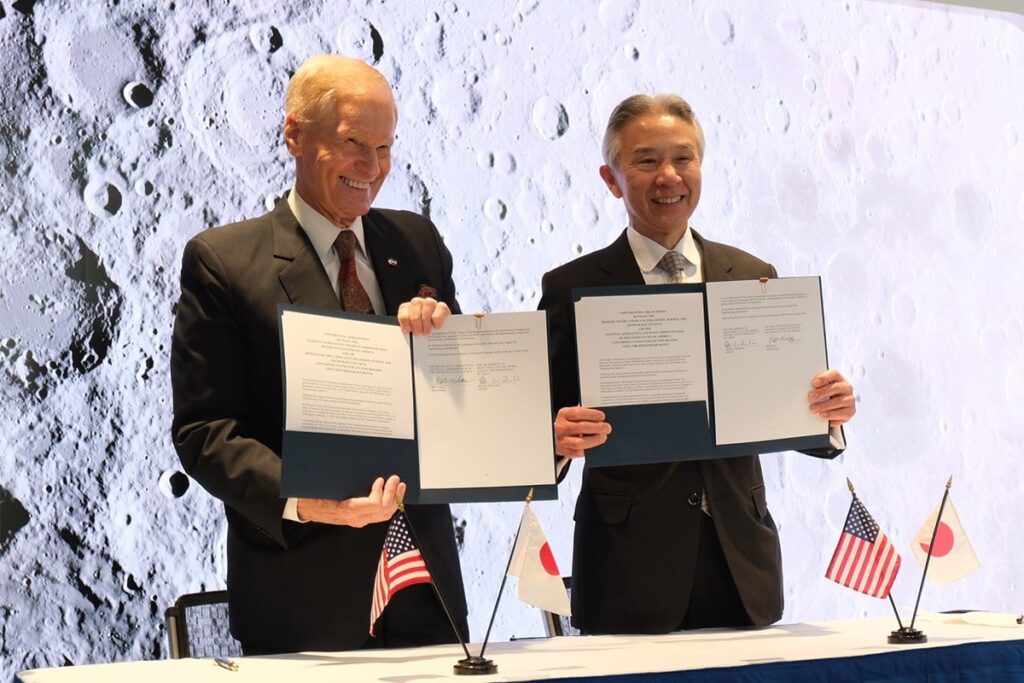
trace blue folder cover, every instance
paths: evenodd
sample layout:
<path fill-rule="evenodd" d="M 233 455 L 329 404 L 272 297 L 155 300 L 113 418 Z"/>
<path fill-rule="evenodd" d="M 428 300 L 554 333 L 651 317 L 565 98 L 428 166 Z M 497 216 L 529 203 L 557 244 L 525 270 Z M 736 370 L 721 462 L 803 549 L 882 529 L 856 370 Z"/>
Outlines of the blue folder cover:
<path fill-rule="evenodd" d="M 602 467 L 631 464 L 643 464 L 705 459 L 712 448 L 707 422 L 707 410 L 703 401 L 603 407 L 607 422 L 613 425 L 613 431 L 606 442 L 599 447 L 587 451 L 586 462 L 587 467 Z"/>
<path fill-rule="evenodd" d="M 420 490 L 417 442 L 412 440 L 293 431 L 286 431 L 283 439 L 282 496 L 333 499 L 343 499 L 368 495 L 373 482 L 379 476 L 398 475 L 407 486 L 407 501 L 414 502 L 412 493 Z"/>
<path fill-rule="evenodd" d="M 441 489 L 422 489 L 420 485 L 417 441 L 411 440 L 303 432 L 286 431 L 283 444 L 282 496 L 339 499 L 366 496 L 377 476 L 398 475 L 407 486 L 405 502 L 419 504 L 518 501 L 525 500 L 531 487 L 488 487 Z M 557 500 L 556 485 L 533 487 L 534 500 Z"/>

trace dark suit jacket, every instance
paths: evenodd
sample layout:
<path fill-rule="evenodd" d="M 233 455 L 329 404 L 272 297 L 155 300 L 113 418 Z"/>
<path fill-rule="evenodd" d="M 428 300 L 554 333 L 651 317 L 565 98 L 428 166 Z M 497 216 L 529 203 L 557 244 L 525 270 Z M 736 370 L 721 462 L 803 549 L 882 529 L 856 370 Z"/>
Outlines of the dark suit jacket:
<path fill-rule="evenodd" d="M 719 460 L 585 469 L 575 514 L 572 605 L 575 625 L 589 633 L 665 633 L 678 627 L 686 613 L 695 569 L 700 507 L 687 501 L 704 490 L 722 548 L 745 608 L 755 626 L 778 621 L 783 609 L 782 571 L 779 536 L 767 507 L 763 477 L 757 455 Z M 612 245 L 577 259 L 544 275 L 540 308 L 549 310 L 553 403 L 554 410 L 579 403 L 572 288 L 645 284 L 624 232 Z M 774 267 L 734 247 L 706 240 L 692 233 L 701 254 L 705 282 L 777 276 Z M 833 458 L 838 451 L 822 454 Z"/>
<path fill-rule="evenodd" d="M 271 213 L 255 219 L 207 230 L 190 240 L 185 248 L 171 357 L 171 375 L 174 399 L 173 440 L 184 468 L 205 489 L 224 502 L 228 523 L 228 586 L 232 634 L 249 647 L 282 651 L 353 649 L 367 642 L 373 581 L 387 526 L 384 522 L 359 529 L 318 524 L 298 524 L 281 519 L 285 501 L 280 495 L 283 407 L 277 306 L 280 302 L 339 310 L 340 304 L 317 254 L 284 200 Z M 429 285 L 457 313 L 451 257 L 434 225 L 410 212 L 374 210 L 364 217 L 365 239 L 389 315 L 395 315 L 400 304 L 416 296 L 421 285 Z M 466 606 L 451 516 L 447 505 L 408 507 L 409 516 L 436 582 L 448 600 L 457 620 L 465 622 Z"/>

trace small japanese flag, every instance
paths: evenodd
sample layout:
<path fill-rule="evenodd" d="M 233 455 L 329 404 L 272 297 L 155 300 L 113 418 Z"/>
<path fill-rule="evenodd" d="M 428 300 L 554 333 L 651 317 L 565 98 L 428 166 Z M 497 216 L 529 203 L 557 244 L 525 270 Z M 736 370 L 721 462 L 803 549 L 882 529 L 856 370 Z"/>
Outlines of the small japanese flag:
<path fill-rule="evenodd" d="M 946 584 L 966 576 L 981 566 L 964 530 L 951 498 L 947 498 L 932 548 L 927 577 L 937 583 Z M 911 544 L 912 552 L 922 566 L 924 566 L 939 510 L 940 505 L 933 512 L 917 533 Z"/>
<path fill-rule="evenodd" d="M 519 599 L 547 611 L 567 616 L 572 615 L 567 593 L 555 560 L 544 533 L 528 502 L 525 507 L 508 574 L 519 578 L 518 595 Z"/>

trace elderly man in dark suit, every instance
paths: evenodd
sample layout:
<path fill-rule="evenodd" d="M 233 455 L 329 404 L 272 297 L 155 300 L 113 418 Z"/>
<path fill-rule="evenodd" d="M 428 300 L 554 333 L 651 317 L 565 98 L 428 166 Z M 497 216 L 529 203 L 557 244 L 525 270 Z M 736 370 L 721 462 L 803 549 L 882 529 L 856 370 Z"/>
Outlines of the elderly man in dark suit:
<path fill-rule="evenodd" d="M 767 507 L 764 482 L 757 455 L 731 459 L 585 469 L 575 515 L 572 606 L 575 625 L 587 633 L 663 633 L 682 628 L 764 625 L 780 619 L 783 607 L 781 558 L 778 532 Z M 706 240 L 688 225 L 700 198 L 704 135 L 689 105 L 676 95 L 636 96 L 620 102 L 610 117 L 603 144 L 605 164 L 599 171 L 610 192 L 625 203 L 630 225 L 612 245 L 579 258 L 544 275 L 540 307 L 550 312 L 556 447 L 559 454 L 573 459 L 615 437 L 602 411 L 579 405 L 572 288 L 713 281 L 777 277 L 773 266 L 734 247 Z M 834 458 L 842 448 L 840 427 L 856 412 L 852 386 L 835 370 L 829 370 L 809 380 L 809 408 L 833 427 L 835 449 L 810 454 Z"/>
<path fill-rule="evenodd" d="M 290 80 L 283 139 L 296 162 L 293 190 L 271 212 L 258 218 L 204 231 L 189 241 L 184 254 L 171 363 L 174 403 L 173 440 L 186 471 L 224 504 L 228 525 L 228 587 L 231 629 L 247 654 L 420 645 L 455 641 L 455 635 L 430 585 L 418 584 L 395 594 L 371 638 L 368 633 L 373 580 L 389 520 L 406 485 L 383 471 L 365 497 L 347 500 L 285 499 L 280 495 L 283 415 L 277 304 L 285 303 L 397 316 L 404 331 L 427 335 L 458 308 L 452 276 L 452 258 L 433 223 L 416 214 L 370 208 L 390 169 L 397 114 L 391 87 L 379 72 L 357 60 L 324 54 L 306 61 Z M 459 628 L 466 634 L 466 604 L 449 506 L 409 506 L 408 513 L 435 581 L 447 599 Z"/>

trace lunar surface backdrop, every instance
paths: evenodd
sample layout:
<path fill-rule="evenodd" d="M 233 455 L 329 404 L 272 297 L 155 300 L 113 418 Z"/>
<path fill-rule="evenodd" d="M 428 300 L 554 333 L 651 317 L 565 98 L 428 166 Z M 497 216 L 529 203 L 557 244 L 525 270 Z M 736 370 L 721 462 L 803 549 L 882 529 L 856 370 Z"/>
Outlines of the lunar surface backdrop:
<path fill-rule="evenodd" d="M 601 135 L 612 106 L 633 92 L 676 92 L 691 102 L 707 134 L 702 200 L 691 223 L 710 239 L 735 245 L 774 263 L 781 275 L 822 275 L 830 363 L 853 381 L 860 404 L 844 454 L 830 463 L 790 452 L 762 456 L 770 507 L 782 534 L 787 622 L 890 615 L 889 603 L 846 590 L 823 577 L 850 504 L 846 478 L 905 558 L 892 595 L 909 614 L 921 575 L 909 545 L 953 474 L 952 497 L 983 567 L 958 583 L 925 586 L 922 608 L 1024 611 L 1019 558 L 1024 400 L 1024 223 L 1024 15 L 1007 11 L 912 0 L 580 0 L 451 0 L 440 2 L 304 0 L 273 2 L 0 0 L 0 241 L 0 680 L 26 668 L 168 656 L 163 611 L 181 593 L 224 587 L 225 526 L 220 505 L 182 472 L 170 440 L 169 347 L 183 246 L 206 227 L 262 214 L 291 186 L 293 170 L 282 141 L 283 97 L 290 73 L 310 54 L 337 52 L 365 59 L 392 81 L 400 107 L 394 166 L 376 205 L 424 212 L 437 224 L 453 254 L 460 302 L 466 312 L 533 310 L 543 272 L 612 241 L 626 225 L 625 211 L 599 179 Z M 454 505 L 474 641 L 482 640 L 522 504 Z M 534 504 L 561 569 L 569 574 L 579 467 L 574 467 L 557 501 Z M 518 601 L 508 586 L 491 636 L 497 640 L 543 634 L 539 611 Z"/>

